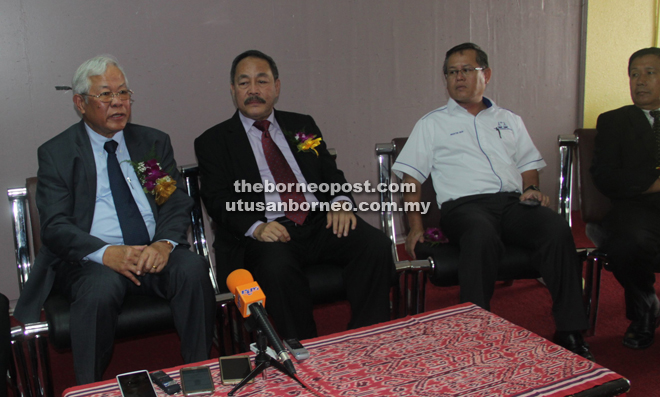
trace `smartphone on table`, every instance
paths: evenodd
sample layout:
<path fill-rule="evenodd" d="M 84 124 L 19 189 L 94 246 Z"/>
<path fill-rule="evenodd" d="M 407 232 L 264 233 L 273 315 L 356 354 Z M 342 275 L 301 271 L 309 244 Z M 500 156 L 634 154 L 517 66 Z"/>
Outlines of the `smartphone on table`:
<path fill-rule="evenodd" d="M 284 344 L 289 352 L 295 357 L 297 361 L 302 361 L 306 359 L 310 356 L 308 351 L 301 343 L 298 339 L 285 339 Z"/>
<path fill-rule="evenodd" d="M 243 379 L 249 375 L 252 370 L 252 367 L 250 359 L 248 355 L 239 355 L 235 356 L 224 356 L 219 358 L 219 362 L 222 385 L 234 385 L 240 383 Z M 248 383 L 252 383 L 255 379 L 251 379 Z"/>
<path fill-rule="evenodd" d="M 209 367 L 205 366 L 200 366 L 196 367 L 186 367 L 180 369 L 180 381 L 184 396 L 199 396 L 213 393 L 215 389 L 213 381 Z"/>
<path fill-rule="evenodd" d="M 157 395 L 147 370 L 141 370 L 117 375 L 116 377 L 121 393 L 123 397 L 157 397 Z"/>

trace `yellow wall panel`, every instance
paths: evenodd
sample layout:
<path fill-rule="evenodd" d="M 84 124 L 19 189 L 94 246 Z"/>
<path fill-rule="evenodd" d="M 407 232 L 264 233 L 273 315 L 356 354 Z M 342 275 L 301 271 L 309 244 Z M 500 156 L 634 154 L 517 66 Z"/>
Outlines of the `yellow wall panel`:
<path fill-rule="evenodd" d="M 594 128 L 599 114 L 631 103 L 627 73 L 627 63 L 630 56 L 636 50 L 654 45 L 656 33 L 656 0 L 590 0 L 588 6 L 585 81 L 584 128 Z"/>

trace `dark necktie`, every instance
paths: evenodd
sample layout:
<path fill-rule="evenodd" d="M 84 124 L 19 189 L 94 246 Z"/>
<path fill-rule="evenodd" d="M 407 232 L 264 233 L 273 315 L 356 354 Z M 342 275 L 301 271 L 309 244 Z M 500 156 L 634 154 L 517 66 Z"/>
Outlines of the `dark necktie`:
<path fill-rule="evenodd" d="M 261 139 L 265 157 L 271 172 L 277 184 L 287 184 L 292 183 L 297 184 L 297 180 L 290 166 L 279 148 L 270 136 L 268 129 L 271 123 L 266 120 L 254 122 L 255 127 L 263 132 Z M 289 205 L 289 201 L 297 202 L 299 205 L 306 202 L 305 196 L 294 188 L 280 193 L 281 200 Z M 285 211 L 285 216 L 292 221 L 299 225 L 303 224 L 308 214 L 308 211 L 302 211 Z"/>
<path fill-rule="evenodd" d="M 660 168 L 660 110 L 651 110 L 650 115 L 654 118 L 653 127 L 653 131 L 655 136 L 656 144 L 656 148 L 655 152 L 656 156 L 656 164 L 657 168 Z"/>
<path fill-rule="evenodd" d="M 118 143 L 111 139 L 104 144 L 104 149 L 108 152 L 107 163 L 107 168 L 110 186 L 117 214 L 125 245 L 148 245 L 150 242 L 148 231 L 142 216 L 121 170 L 116 154 Z"/>

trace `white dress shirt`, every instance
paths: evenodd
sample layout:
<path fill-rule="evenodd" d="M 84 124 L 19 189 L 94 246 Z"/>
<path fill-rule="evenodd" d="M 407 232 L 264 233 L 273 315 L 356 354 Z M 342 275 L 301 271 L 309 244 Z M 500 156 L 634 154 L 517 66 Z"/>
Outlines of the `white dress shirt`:
<path fill-rule="evenodd" d="M 423 183 L 431 174 L 439 208 L 446 201 L 477 194 L 504 192 L 522 192 L 522 173 L 529 170 L 543 168 L 546 164 L 533 143 L 520 117 L 508 110 L 499 107 L 492 101 L 484 97 L 484 103 L 488 106 L 475 117 L 451 98 L 447 105 L 429 113 L 417 122 L 408 140 L 393 166 L 393 170 L 401 179 L 405 173 Z"/>

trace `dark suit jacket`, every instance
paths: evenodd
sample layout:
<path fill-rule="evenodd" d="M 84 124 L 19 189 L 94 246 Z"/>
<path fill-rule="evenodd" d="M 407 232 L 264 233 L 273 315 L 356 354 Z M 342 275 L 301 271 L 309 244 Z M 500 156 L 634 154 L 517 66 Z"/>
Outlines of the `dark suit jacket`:
<path fill-rule="evenodd" d="M 259 168 L 237 110 L 233 117 L 209 129 L 194 141 L 200 172 L 201 194 L 208 213 L 217 224 L 215 246 L 219 281 L 232 270 L 243 267 L 243 254 L 246 242 L 245 232 L 258 220 L 266 221 L 265 211 L 226 211 L 226 204 L 241 200 L 245 203 L 266 202 L 264 193 L 247 192 L 241 193 L 235 191 L 234 183 L 244 181 L 249 184 L 262 183 Z M 326 144 L 323 139 L 317 148 L 318 156 L 313 151 L 299 152 L 297 148 L 290 144 L 294 156 L 305 178 L 308 183 L 346 183 L 343 172 L 337 169 L 335 161 L 328 152 Z M 301 131 L 321 137 L 321 133 L 311 116 L 275 110 L 275 117 L 280 127 L 284 131 L 296 133 Z M 315 196 L 322 202 L 330 202 L 334 197 L 327 193 L 316 192 Z"/>
<path fill-rule="evenodd" d="M 42 145 L 38 150 L 39 165 L 36 201 L 40 219 L 42 244 L 27 283 L 21 294 L 14 313 L 15 318 L 24 323 L 39 321 L 40 310 L 53 285 L 55 268 L 62 262 L 79 262 L 86 256 L 104 246 L 106 242 L 89 234 L 92 224 L 95 205 L 97 184 L 96 167 L 89 138 L 82 120 Z M 176 242 L 184 247 L 188 245 L 187 234 L 193 201 L 186 193 L 173 156 L 169 135 L 155 129 L 128 123 L 124 130 L 124 138 L 132 161 L 148 160 L 144 157 L 154 148 L 162 168 L 176 180 L 178 188 L 163 205 L 157 206 L 153 195 L 147 194 L 156 222 L 156 229 L 153 241 L 168 239 Z"/>
<path fill-rule="evenodd" d="M 597 134 L 595 140 L 594 156 L 591 171 L 595 185 L 601 192 L 612 200 L 614 205 L 629 200 L 658 200 L 657 194 L 642 195 L 660 175 L 660 171 L 656 170 L 655 150 L 657 146 L 651 125 L 642 110 L 636 106 L 629 105 L 600 115 L 597 122 Z"/>

